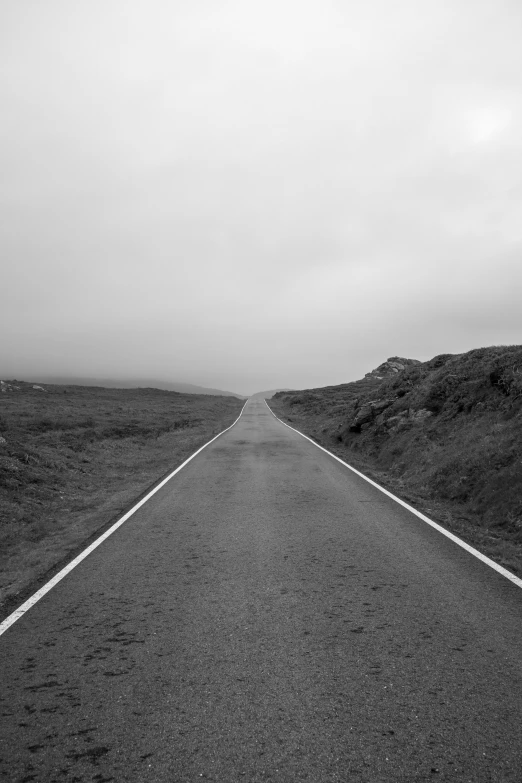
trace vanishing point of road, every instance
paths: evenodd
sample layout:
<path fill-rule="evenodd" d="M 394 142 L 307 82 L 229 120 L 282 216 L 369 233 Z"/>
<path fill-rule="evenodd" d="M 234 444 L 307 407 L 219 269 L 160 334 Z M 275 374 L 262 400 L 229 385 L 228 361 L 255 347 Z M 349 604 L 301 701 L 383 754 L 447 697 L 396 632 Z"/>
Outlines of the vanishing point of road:
<path fill-rule="evenodd" d="M 469 781 L 480 783 L 522 783 L 521 632 L 522 590 L 275 419 L 262 399 L 253 397 L 235 426 L 207 447 L 0 638 L 1 736 L 0 780 L 37 783 L 234 781 L 329 782 Z"/>

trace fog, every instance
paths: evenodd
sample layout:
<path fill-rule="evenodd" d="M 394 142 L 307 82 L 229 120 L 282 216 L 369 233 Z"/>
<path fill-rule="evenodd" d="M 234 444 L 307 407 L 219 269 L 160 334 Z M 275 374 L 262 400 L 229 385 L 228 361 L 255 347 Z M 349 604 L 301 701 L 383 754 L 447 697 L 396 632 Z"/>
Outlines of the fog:
<path fill-rule="evenodd" d="M 421 359 L 487 345 L 522 343 L 522 7 L 519 0 L 358 0 L 276 0 L 222 2 L 218 0 L 3 0 L 0 11 L 0 235 L 2 274 L 0 377 L 33 379 L 49 374 L 165 378 L 247 393 L 280 386 L 298 388 L 345 382 L 360 377 L 392 354 Z"/>

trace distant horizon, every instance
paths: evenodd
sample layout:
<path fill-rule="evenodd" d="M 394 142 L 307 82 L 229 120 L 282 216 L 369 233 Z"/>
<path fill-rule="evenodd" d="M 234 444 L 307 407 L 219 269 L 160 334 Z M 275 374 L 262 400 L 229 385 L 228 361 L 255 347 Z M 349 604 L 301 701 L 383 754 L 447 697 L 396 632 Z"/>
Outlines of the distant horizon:
<path fill-rule="evenodd" d="M 499 347 L 503 344 L 497 344 L 490 345 L 478 345 L 465 351 L 440 351 L 420 360 L 417 356 L 404 356 L 397 352 L 391 353 L 365 369 L 361 374 L 341 380 L 323 382 L 311 385 L 293 386 L 284 383 L 278 384 L 266 385 L 262 388 L 255 388 L 246 393 L 227 386 L 176 378 L 156 377 L 139 374 L 132 376 L 125 374 L 102 375 L 95 373 L 77 373 L 63 371 L 58 373 L 46 372 L 3 373 L 2 380 L 16 380 L 30 382 L 59 383 L 87 381 L 87 385 L 98 385 L 94 382 L 106 382 L 112 385 L 119 382 L 136 386 L 143 382 L 144 386 L 152 384 L 152 388 L 162 388 L 153 384 L 185 386 L 224 392 L 246 398 L 255 394 L 276 389 L 300 390 L 339 385 L 361 379 L 367 373 L 375 369 L 390 358 L 395 356 L 422 361 L 427 361 L 438 355 L 446 353 L 457 355 L 482 348 Z M 512 342 L 511 346 L 521 344 Z"/>
<path fill-rule="evenodd" d="M 229 394 L 239 396 L 247 396 L 233 390 L 193 383 L 188 381 L 175 379 L 142 377 L 118 376 L 102 376 L 94 374 L 86 375 L 82 374 L 61 372 L 59 373 L 27 373 L 23 375 L 7 375 L 0 380 L 16 380 L 26 382 L 57 384 L 65 384 L 69 382 L 73 385 L 80 385 L 84 382 L 88 385 L 103 385 L 107 383 L 114 388 L 114 384 L 121 383 L 127 386 L 136 386 L 142 384 L 155 388 L 154 384 L 175 385 L 220 391 Z"/>
<path fill-rule="evenodd" d="M 268 388 L 258 389 L 247 394 L 231 389 L 189 382 L 184 380 L 138 377 L 133 378 L 124 376 L 116 377 L 89 375 L 69 375 L 65 373 L 55 374 L 33 373 L 26 373 L 22 376 L 18 374 L 4 374 L 0 379 L 7 382 L 16 381 L 31 383 L 43 383 L 60 385 L 69 383 L 73 385 L 82 385 L 84 381 L 86 385 L 98 385 L 102 386 L 107 382 L 111 388 L 118 383 L 124 384 L 121 388 L 161 388 L 168 385 L 174 386 L 176 385 L 190 387 L 197 389 L 220 391 L 228 395 L 247 398 L 255 394 L 273 390 Z M 289 390 L 295 390 L 287 386 L 273 388 Z"/>

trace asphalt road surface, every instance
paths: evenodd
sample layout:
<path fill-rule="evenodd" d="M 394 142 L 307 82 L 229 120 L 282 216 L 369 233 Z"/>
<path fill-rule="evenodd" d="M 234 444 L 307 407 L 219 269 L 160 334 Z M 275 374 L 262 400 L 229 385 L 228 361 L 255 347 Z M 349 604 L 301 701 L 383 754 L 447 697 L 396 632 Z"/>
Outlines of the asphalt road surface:
<path fill-rule="evenodd" d="M 1 637 L 1 781 L 125 781 L 326 781 L 485 781 L 522 783 L 521 590 L 273 418 L 262 400 L 252 398 L 238 423 L 197 457 Z"/>

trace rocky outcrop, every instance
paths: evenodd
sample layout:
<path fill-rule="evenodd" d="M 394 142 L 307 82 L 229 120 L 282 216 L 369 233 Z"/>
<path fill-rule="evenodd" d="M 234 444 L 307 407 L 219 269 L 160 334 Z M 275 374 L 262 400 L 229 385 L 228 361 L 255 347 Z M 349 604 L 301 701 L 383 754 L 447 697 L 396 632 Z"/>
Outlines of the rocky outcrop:
<path fill-rule="evenodd" d="M 362 427 L 371 423 L 387 408 L 395 401 L 392 399 L 371 401 L 361 406 L 356 415 L 350 427 L 350 431 L 355 432 L 361 432 Z"/>
<path fill-rule="evenodd" d="M 0 380 L 0 392 L 4 393 L 14 391 L 14 390 L 18 390 L 19 391 L 21 387 L 19 386 L 6 381 Z"/>
<path fill-rule="evenodd" d="M 4 393 L 16 391 L 27 392 L 32 390 L 43 391 L 48 391 L 40 385 L 32 384 L 28 382 L 22 381 L 16 381 L 16 382 L 0 380 L 0 393 Z"/>
<path fill-rule="evenodd" d="M 403 389 L 399 379 L 403 370 L 410 370 L 423 364 L 419 361 L 396 357 L 392 357 L 370 373 L 366 374 L 366 378 L 380 379 L 386 382 L 381 387 L 384 393 L 392 391 L 394 396 L 365 402 L 355 401 L 356 413 L 348 428 L 351 433 L 359 433 L 375 425 L 377 431 L 382 431 L 390 433 L 409 422 L 420 424 L 433 415 L 435 410 L 424 407 L 410 407 L 397 410 L 397 406 L 387 414 L 386 411 L 405 395 L 411 389 L 412 379 L 408 379 L 408 373 L 404 374 L 405 384 Z M 388 381 L 397 381 L 397 384 L 393 383 L 391 389 Z"/>
<path fill-rule="evenodd" d="M 376 420 L 378 424 L 382 424 L 384 420 L 382 414 L 389 407 L 395 402 L 396 396 L 389 398 L 371 400 L 362 404 L 357 410 L 354 418 L 349 426 L 350 432 L 360 432 L 369 426 Z M 365 375 L 365 379 L 375 381 L 382 381 L 395 378 L 405 369 L 422 363 L 418 360 L 399 357 L 390 357 L 378 367 Z M 357 408 L 359 404 L 359 400 L 355 400 L 355 407 Z"/>
<path fill-rule="evenodd" d="M 453 420 L 463 415 L 491 411 L 497 411 L 510 418 L 518 414 L 522 406 L 522 381 L 521 348 L 517 346 L 480 349 L 456 356 L 442 354 L 424 363 L 393 356 L 365 377 L 377 378 L 379 373 L 388 373 L 377 385 L 355 401 L 352 410 L 347 409 L 348 418 L 344 431 L 350 433 L 366 433 L 369 437 L 373 434 L 379 439 L 383 435 L 392 435 L 396 430 L 408 425 L 424 425 L 427 421 Z M 375 399 L 377 390 L 380 399 Z"/>
<path fill-rule="evenodd" d="M 422 363 L 418 360 L 399 357 L 390 357 L 386 361 L 370 372 L 365 374 L 365 378 L 371 378 L 381 380 L 393 377 L 407 367 L 420 364 Z"/>

